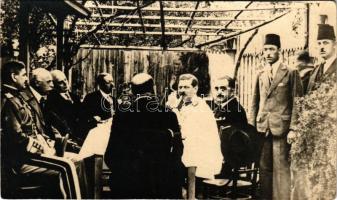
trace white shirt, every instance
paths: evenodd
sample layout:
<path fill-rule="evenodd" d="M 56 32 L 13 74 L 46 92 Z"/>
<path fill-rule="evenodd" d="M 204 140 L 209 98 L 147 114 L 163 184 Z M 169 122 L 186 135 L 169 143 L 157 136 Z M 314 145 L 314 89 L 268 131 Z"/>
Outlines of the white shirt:
<path fill-rule="evenodd" d="M 46 101 L 47 97 L 48 96 L 43 96 L 39 93 L 32 87 L 30 87 L 30 88 L 32 92 L 32 93 L 39 103 L 40 103 L 40 102 L 43 97 Z"/>
<path fill-rule="evenodd" d="M 272 68 L 272 73 L 274 79 L 275 77 L 275 76 L 279 67 L 281 63 L 280 59 L 279 58 L 276 62 L 269 66 L 270 67 Z"/>
<path fill-rule="evenodd" d="M 100 89 L 99 91 L 100 91 L 103 97 L 107 100 L 108 100 L 108 101 L 111 105 L 113 102 L 112 95 L 110 94 L 108 94 L 104 92 Z"/>

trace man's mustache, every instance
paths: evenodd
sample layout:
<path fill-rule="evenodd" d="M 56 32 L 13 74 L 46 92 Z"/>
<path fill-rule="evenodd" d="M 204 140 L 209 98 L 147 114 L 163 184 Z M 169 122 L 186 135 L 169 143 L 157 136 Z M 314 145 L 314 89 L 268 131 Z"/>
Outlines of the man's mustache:
<path fill-rule="evenodd" d="M 219 98 L 224 98 L 224 95 L 220 94 L 216 96 Z"/>

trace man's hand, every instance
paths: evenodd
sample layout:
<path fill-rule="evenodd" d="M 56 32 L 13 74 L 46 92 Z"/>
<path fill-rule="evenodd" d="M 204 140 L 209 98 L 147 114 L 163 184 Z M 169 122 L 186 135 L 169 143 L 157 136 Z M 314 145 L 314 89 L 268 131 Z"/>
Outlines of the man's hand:
<path fill-rule="evenodd" d="M 292 144 L 295 140 L 296 134 L 294 131 L 290 130 L 287 136 L 287 142 L 288 144 Z"/>

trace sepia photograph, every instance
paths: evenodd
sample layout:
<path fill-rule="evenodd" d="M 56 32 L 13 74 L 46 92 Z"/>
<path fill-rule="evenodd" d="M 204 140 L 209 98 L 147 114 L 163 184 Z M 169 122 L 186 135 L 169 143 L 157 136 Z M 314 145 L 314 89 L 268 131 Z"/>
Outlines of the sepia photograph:
<path fill-rule="evenodd" d="M 155 0 L 0 0 L 0 21 L 1 119 L 0 130 L 1 162 L 1 199 L 217 199 L 266 200 L 337 200 L 337 28 L 337 12 L 336 1 L 297 1 Z"/>

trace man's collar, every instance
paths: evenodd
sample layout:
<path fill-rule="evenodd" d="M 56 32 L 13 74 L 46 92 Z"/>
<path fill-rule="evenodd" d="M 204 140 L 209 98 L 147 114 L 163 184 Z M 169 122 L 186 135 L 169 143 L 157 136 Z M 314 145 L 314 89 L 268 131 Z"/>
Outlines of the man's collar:
<path fill-rule="evenodd" d="M 221 105 L 217 104 L 219 106 L 221 107 L 219 108 L 222 108 L 228 104 L 230 102 L 236 98 L 236 96 L 234 95 L 230 97 L 227 101 L 220 104 Z"/>
<path fill-rule="evenodd" d="M 325 60 L 324 69 L 324 74 L 332 64 L 336 58 L 336 56 L 331 56 L 329 59 Z"/>
<path fill-rule="evenodd" d="M 104 98 L 108 99 L 112 97 L 111 94 L 108 94 L 103 91 L 100 89 L 99 90 L 100 92 Z"/>
<path fill-rule="evenodd" d="M 40 102 L 42 98 L 46 99 L 46 96 L 43 96 L 34 89 L 33 87 L 29 86 L 31 91 L 32 91 L 33 96 L 37 99 L 38 102 Z"/>

